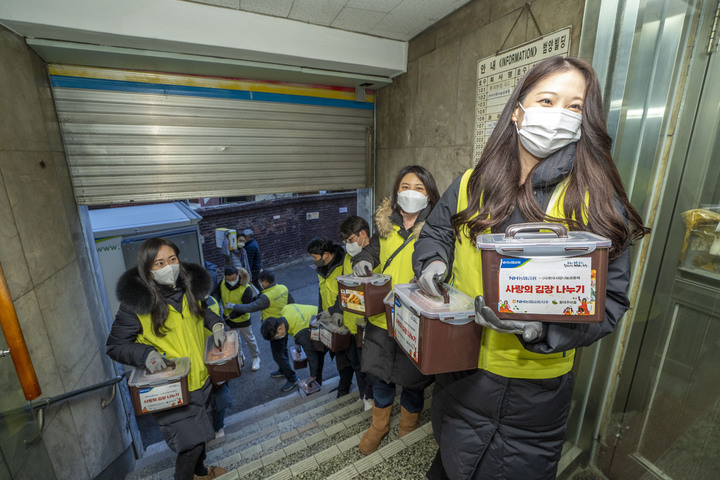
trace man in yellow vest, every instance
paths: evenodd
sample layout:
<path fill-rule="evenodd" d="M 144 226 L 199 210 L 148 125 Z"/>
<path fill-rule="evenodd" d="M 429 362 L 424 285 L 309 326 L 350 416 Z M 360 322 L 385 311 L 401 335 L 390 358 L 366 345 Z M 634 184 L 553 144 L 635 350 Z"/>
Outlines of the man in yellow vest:
<path fill-rule="evenodd" d="M 259 282 L 262 288 L 261 293 L 250 304 L 233 304 L 232 309 L 235 313 L 244 314 L 261 311 L 261 321 L 271 317 L 280 317 L 285 306 L 290 303 L 295 303 L 286 286 L 275 283 L 275 274 L 269 270 L 262 270 L 259 275 Z M 287 347 L 287 337 L 280 339 L 273 339 L 270 343 L 273 357 L 278 365 L 278 370 L 271 373 L 271 378 L 286 378 L 286 383 L 281 387 L 281 391 L 286 392 L 291 390 L 298 384 L 297 376 L 289 363 L 289 357 Z"/>
<path fill-rule="evenodd" d="M 233 310 L 234 304 L 248 304 L 252 302 L 254 296 L 254 292 L 253 288 L 250 284 L 250 274 L 245 270 L 241 268 L 231 267 L 226 267 L 224 271 L 224 281 L 219 284 L 213 292 L 212 296 L 217 299 L 220 299 L 220 304 L 224 305 L 223 316 L 228 326 L 232 328 L 236 328 L 245 340 L 249 347 L 252 357 L 252 371 L 257 371 L 260 367 L 260 358 L 258 345 L 252 330 L 250 313 L 242 314 L 238 313 Z"/>

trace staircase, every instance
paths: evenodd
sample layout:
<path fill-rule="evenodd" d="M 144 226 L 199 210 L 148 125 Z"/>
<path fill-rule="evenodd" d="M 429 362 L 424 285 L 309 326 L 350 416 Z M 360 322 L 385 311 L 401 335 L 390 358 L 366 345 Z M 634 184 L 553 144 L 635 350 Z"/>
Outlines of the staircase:
<path fill-rule="evenodd" d="M 228 473 L 219 478 L 223 480 L 258 479 L 286 480 L 291 479 L 397 479 L 424 478 L 437 450 L 429 419 L 430 396 L 432 388 L 426 389 L 425 407 L 419 418 L 419 428 L 401 439 L 397 437 L 400 410 L 398 397 L 392 410 L 390 431 L 374 454 L 363 456 L 357 447 L 364 432 L 370 425 L 372 411 L 364 411 L 356 390 L 338 400 L 331 390 L 337 385 L 338 376 L 325 382 L 322 391 L 305 398 L 295 393 L 226 418 L 225 425 L 225 436 L 208 443 L 206 465 L 218 465 L 227 469 Z M 149 447 L 144 457 L 137 462 L 135 471 L 127 476 L 125 480 L 172 480 L 175 456 L 163 442 Z"/>

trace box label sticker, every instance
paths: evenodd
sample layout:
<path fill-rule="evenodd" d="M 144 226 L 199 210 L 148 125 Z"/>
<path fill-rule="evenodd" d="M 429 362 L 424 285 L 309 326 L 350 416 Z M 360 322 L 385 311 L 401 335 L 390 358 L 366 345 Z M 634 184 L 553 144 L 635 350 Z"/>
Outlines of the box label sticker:
<path fill-rule="evenodd" d="M 332 332 L 324 328 L 320 328 L 319 330 L 319 334 L 320 340 L 326 347 L 330 348 L 332 344 Z"/>
<path fill-rule="evenodd" d="M 595 313 L 596 272 L 591 267 L 591 257 L 540 257 L 538 258 L 502 258 L 499 271 L 499 290 L 497 312 L 502 313 L 568 315 L 591 315 Z"/>
<path fill-rule="evenodd" d="M 166 409 L 184 404 L 182 396 L 182 387 L 181 382 L 175 382 L 165 385 L 140 389 L 138 390 L 141 409 L 143 413 Z"/>
<path fill-rule="evenodd" d="M 394 318 L 394 333 L 396 340 L 403 350 L 408 353 L 413 360 L 418 364 L 419 360 L 418 344 L 419 342 L 419 327 L 420 319 L 408 308 L 403 306 L 400 300 L 396 297 L 395 301 Z"/>
<path fill-rule="evenodd" d="M 364 292 L 361 290 L 355 290 L 347 288 L 340 288 L 341 306 L 342 308 L 346 308 L 355 312 L 361 313 L 365 313 L 365 305 Z"/>

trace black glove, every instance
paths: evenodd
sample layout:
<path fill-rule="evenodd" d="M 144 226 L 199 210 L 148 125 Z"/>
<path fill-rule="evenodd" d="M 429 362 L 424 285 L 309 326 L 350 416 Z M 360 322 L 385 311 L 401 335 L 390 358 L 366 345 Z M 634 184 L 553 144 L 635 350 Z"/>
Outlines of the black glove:
<path fill-rule="evenodd" d="M 501 333 L 509 333 L 522 335 L 525 342 L 531 342 L 540 338 L 543 332 L 543 323 L 536 321 L 500 320 L 490 308 L 486 306 L 482 296 L 475 297 L 475 322 L 484 327 L 489 328 Z"/>

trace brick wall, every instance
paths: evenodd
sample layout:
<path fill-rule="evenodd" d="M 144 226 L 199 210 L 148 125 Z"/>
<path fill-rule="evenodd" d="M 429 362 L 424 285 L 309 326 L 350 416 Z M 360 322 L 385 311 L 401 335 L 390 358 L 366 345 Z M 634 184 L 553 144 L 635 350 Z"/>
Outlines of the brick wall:
<path fill-rule="evenodd" d="M 326 236 L 337 242 L 337 225 L 348 216 L 356 214 L 356 191 L 318 195 L 312 195 L 265 201 L 261 201 L 201 208 L 196 211 L 203 217 L 199 224 L 201 234 L 204 238 L 203 251 L 204 259 L 222 267 L 223 263 L 220 249 L 215 246 L 215 228 L 234 228 L 241 231 L 246 228 L 253 229 L 262 254 L 262 263 L 264 268 L 269 268 L 303 258 L 310 262 L 306 249 L 307 244 L 314 236 Z M 316 212 L 319 218 L 308 220 L 306 215 Z M 341 214 L 340 209 L 348 209 Z"/>

